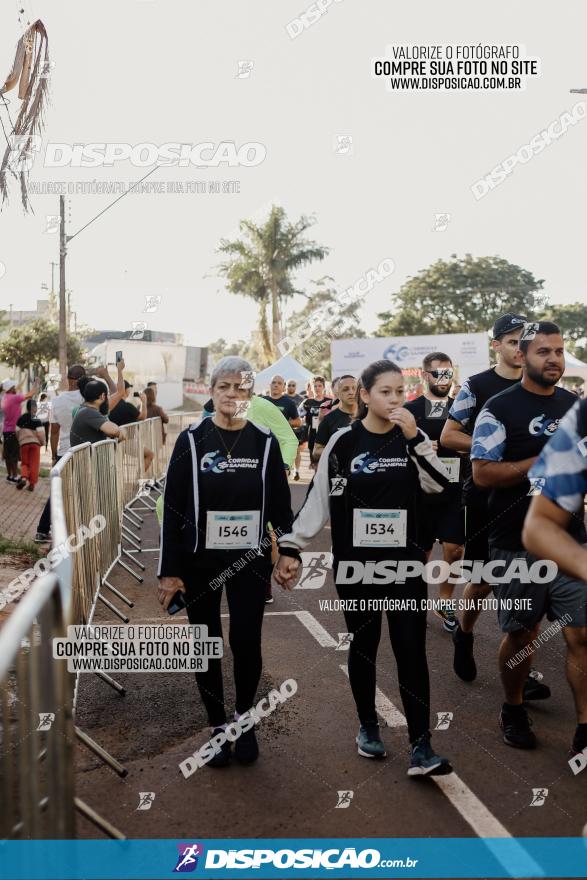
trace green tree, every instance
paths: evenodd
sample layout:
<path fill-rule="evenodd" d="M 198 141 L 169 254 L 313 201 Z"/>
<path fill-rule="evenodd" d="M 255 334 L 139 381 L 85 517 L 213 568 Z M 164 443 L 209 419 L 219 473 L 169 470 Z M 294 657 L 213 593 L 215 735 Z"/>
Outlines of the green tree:
<path fill-rule="evenodd" d="M 481 332 L 488 329 L 500 314 L 511 312 L 534 318 L 544 310 L 545 298 L 542 293 L 543 281 L 535 279 L 532 273 L 497 256 L 476 258 L 468 254 L 462 258 L 452 255 L 450 261 L 439 260 L 406 281 L 397 293 L 392 294 L 392 310 L 379 314 L 381 324 L 377 332 L 378 336 L 404 336 L 425 334 Z"/>
<path fill-rule="evenodd" d="M 587 361 L 587 305 L 578 302 L 566 305 L 551 305 L 547 312 L 546 317 L 559 325 L 568 347 L 576 357 L 583 361 Z"/>
<path fill-rule="evenodd" d="M 236 356 L 247 357 L 244 353 L 248 351 L 249 347 L 248 343 L 242 340 L 229 344 L 222 337 L 207 346 L 209 358 L 210 356 L 216 361 L 225 356 Z"/>
<path fill-rule="evenodd" d="M 338 291 L 327 284 L 333 279 L 327 278 L 315 282 L 316 288 L 310 295 L 303 308 L 293 313 L 287 322 L 287 332 L 285 340 L 292 341 L 287 350 L 308 369 L 317 375 L 330 375 L 331 367 L 331 353 L 330 344 L 333 339 L 365 337 L 365 332 L 361 329 L 356 303 L 338 309 L 338 317 L 333 322 L 331 309 L 327 310 L 329 306 L 336 306 L 338 302 Z"/>
<path fill-rule="evenodd" d="M 239 225 L 242 237 L 233 241 L 221 239 L 218 251 L 229 258 L 218 266 L 219 274 L 227 279 L 227 289 L 232 293 L 248 296 L 256 302 L 259 309 L 259 329 L 262 342 L 264 360 L 269 363 L 275 358 L 277 344 L 281 338 L 281 309 L 285 300 L 301 292 L 294 287 L 293 273 L 303 266 L 317 260 L 321 260 L 328 254 L 328 249 L 305 237 L 306 231 L 315 223 L 315 219 L 304 215 L 294 223 L 289 221 L 282 207 L 273 205 L 265 224 L 258 225 L 249 220 L 243 220 Z M 267 306 L 271 307 L 271 334 L 267 317 Z"/>
<path fill-rule="evenodd" d="M 25 370 L 31 367 L 42 379 L 49 371 L 49 363 L 53 360 L 58 360 L 59 352 L 58 326 L 47 322 L 41 319 L 37 319 L 18 328 L 13 328 L 8 335 L 0 343 L 0 360 L 21 370 Z M 67 357 L 68 363 L 80 363 L 83 359 L 83 351 L 80 338 L 69 333 L 67 340 Z"/>

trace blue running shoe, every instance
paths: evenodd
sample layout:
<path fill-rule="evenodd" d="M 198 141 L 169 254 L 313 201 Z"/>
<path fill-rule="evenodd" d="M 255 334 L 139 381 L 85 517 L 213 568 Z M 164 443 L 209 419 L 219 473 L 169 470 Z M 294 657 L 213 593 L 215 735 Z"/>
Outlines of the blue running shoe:
<path fill-rule="evenodd" d="M 425 736 L 420 739 L 412 749 L 411 760 L 407 773 L 408 776 L 443 775 L 452 772 L 452 768 L 448 759 L 437 755 L 432 749 L 429 736 Z"/>
<path fill-rule="evenodd" d="M 361 725 L 356 740 L 358 747 L 358 754 L 367 758 L 382 758 L 386 757 L 386 753 L 384 744 L 381 739 L 379 726 L 376 722 L 372 724 Z"/>

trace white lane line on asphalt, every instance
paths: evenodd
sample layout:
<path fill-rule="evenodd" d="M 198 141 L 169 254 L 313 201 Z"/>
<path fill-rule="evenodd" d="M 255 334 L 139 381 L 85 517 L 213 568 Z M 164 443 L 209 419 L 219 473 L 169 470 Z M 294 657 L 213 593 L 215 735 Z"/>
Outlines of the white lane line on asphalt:
<path fill-rule="evenodd" d="M 181 616 L 179 614 L 171 616 L 174 618 L 170 621 L 163 617 L 152 618 L 148 618 L 138 621 L 136 625 L 147 623 L 158 623 L 162 624 L 182 620 L 186 620 L 188 619 L 186 615 Z M 265 611 L 264 616 L 284 616 L 288 615 L 292 616 L 296 616 L 301 612 L 295 611 L 275 611 L 271 612 Z M 229 618 L 229 613 L 220 614 L 222 618 Z"/>
<path fill-rule="evenodd" d="M 295 614 L 305 627 L 314 637 L 319 644 L 323 647 L 336 647 L 338 643 L 324 628 L 311 613 L 305 610 L 300 610 L 295 612 Z"/>
<path fill-rule="evenodd" d="M 376 709 L 379 714 L 385 721 L 388 727 L 395 727 L 406 726 L 406 720 L 403 715 L 377 686 L 376 689 Z M 340 667 L 348 678 L 348 671 L 347 666 L 341 664 Z"/>
<path fill-rule="evenodd" d="M 508 876 L 520 876 L 545 877 L 544 872 L 540 867 L 454 771 L 446 776 L 431 776 L 430 779 L 436 784 L 458 812 L 479 838 L 483 839 L 488 848 L 507 871 Z M 385 695 L 377 686 L 376 691 L 376 710 L 390 727 L 407 726 L 406 718 Z M 493 842 L 490 838 L 510 838 L 506 860 L 502 847 Z M 340 667 L 348 678 L 347 667 L 341 663 Z"/>

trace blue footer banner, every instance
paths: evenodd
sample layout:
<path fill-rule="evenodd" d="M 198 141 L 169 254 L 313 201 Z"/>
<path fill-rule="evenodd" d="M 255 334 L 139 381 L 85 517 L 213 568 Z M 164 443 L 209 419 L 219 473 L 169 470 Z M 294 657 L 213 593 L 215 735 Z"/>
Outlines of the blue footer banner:
<path fill-rule="evenodd" d="M 481 839 L 477 838 L 269 839 L 152 840 L 104 841 L 77 840 L 59 841 L 4 841 L 0 843 L 0 880 L 136 880 L 171 878 L 180 874 L 191 874 L 196 877 L 236 878 L 350 877 L 377 878 L 554 878 L 587 876 L 587 838 L 513 838 Z"/>

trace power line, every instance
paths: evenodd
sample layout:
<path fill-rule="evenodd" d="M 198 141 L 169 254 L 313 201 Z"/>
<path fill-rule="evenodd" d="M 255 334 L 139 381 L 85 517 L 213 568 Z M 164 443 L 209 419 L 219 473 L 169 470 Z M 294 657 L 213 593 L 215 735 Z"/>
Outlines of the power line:
<path fill-rule="evenodd" d="M 127 195 L 139 184 L 157 170 L 161 166 L 157 165 L 142 178 L 135 183 L 124 193 L 123 193 L 109 205 L 105 208 L 97 215 L 74 234 L 70 236 L 67 236 L 67 243 L 78 235 L 113 206 L 115 204 Z"/>

